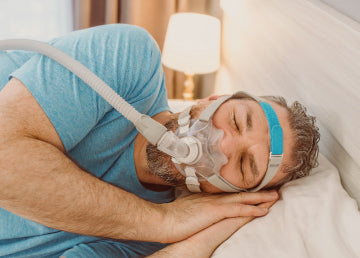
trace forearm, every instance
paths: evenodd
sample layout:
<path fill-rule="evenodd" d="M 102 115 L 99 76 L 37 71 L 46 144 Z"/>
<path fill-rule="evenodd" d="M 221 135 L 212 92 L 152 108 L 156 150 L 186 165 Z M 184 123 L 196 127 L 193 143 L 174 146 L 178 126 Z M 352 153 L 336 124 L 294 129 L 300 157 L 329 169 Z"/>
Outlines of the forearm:
<path fill-rule="evenodd" d="M 191 241 L 185 240 L 180 242 L 172 244 L 158 251 L 150 256 L 147 257 L 150 258 L 169 258 L 167 257 L 176 258 L 190 257 L 195 258 L 206 258 L 211 256 L 212 252 L 211 250 L 203 250 L 204 248 L 199 249 L 195 246 L 191 246 Z"/>
<path fill-rule="evenodd" d="M 158 220 L 160 215 L 154 205 L 139 198 L 132 194 L 98 179 L 78 167 L 64 154 L 52 145 L 32 138 L 18 137 L 0 144 L 0 206 L 18 215 L 37 222 L 46 226 L 75 233 L 121 239 L 147 240 L 145 230 L 150 232 L 155 229 L 155 223 L 150 224 L 149 222 Z"/>

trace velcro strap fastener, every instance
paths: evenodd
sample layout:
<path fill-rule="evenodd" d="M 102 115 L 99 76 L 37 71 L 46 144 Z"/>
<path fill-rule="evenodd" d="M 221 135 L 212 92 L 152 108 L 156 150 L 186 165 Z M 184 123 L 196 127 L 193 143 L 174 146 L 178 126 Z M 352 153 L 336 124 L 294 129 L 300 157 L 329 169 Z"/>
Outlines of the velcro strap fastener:
<path fill-rule="evenodd" d="M 184 111 L 180 113 L 178 120 L 179 127 L 179 131 L 180 135 L 182 135 L 189 131 L 190 120 L 191 118 L 190 113 L 192 106 L 188 106 Z"/>
<path fill-rule="evenodd" d="M 179 134 L 182 135 L 189 131 L 189 126 L 183 126 L 179 127 Z"/>
<path fill-rule="evenodd" d="M 178 122 L 179 126 L 185 126 L 190 124 L 190 115 L 188 115 L 184 117 L 178 119 Z"/>
<path fill-rule="evenodd" d="M 200 185 L 200 184 L 197 177 L 195 172 L 196 172 L 195 168 L 191 167 L 186 167 L 185 169 L 186 179 L 185 184 L 186 182 L 187 187 L 190 192 L 201 192 Z"/>

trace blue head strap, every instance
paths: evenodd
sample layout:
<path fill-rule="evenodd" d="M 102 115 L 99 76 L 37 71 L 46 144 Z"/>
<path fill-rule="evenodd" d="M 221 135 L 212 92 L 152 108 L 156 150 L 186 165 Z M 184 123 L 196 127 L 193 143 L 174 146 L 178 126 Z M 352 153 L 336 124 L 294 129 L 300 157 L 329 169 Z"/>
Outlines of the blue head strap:
<path fill-rule="evenodd" d="M 277 172 L 279 167 L 281 164 L 283 156 L 283 131 L 280 125 L 279 120 L 276 113 L 270 104 L 267 103 L 257 97 L 245 92 L 239 91 L 232 95 L 232 98 L 249 98 L 257 101 L 260 105 L 266 116 L 268 123 L 270 135 L 270 153 L 268 165 L 267 170 L 264 177 L 258 186 L 254 188 L 247 190 L 251 192 L 256 192 L 264 187 L 273 179 Z"/>
<path fill-rule="evenodd" d="M 277 116 L 271 105 L 265 102 L 259 102 L 259 103 L 263 110 L 266 116 L 268 122 L 270 134 L 271 147 L 270 150 L 273 155 L 279 155 L 283 154 L 283 132 L 281 127 Z"/>
<path fill-rule="evenodd" d="M 279 167 L 281 164 L 283 156 L 283 131 L 280 125 L 279 120 L 274 110 L 271 105 L 258 99 L 258 98 L 254 97 L 258 102 L 262 108 L 266 116 L 268 122 L 270 134 L 270 140 L 271 144 L 270 149 L 270 155 L 267 170 L 264 177 L 261 182 L 258 186 L 250 190 L 252 192 L 258 191 L 264 187 L 273 179 L 277 172 Z"/>

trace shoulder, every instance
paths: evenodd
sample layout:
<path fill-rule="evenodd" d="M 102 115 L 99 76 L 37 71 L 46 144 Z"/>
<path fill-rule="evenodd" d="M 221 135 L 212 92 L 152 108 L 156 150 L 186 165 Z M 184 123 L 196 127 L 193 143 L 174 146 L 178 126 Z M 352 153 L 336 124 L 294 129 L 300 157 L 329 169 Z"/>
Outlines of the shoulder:
<path fill-rule="evenodd" d="M 81 40 L 82 39 L 86 39 L 87 41 L 95 39 L 97 40 L 101 39 L 105 39 L 109 40 L 114 39 L 120 39 L 126 41 L 132 41 L 135 43 L 148 42 L 156 45 L 155 41 L 148 31 L 138 26 L 126 24 L 110 24 L 108 25 L 103 25 L 89 28 L 81 30 L 74 31 L 62 37 L 53 40 L 53 41 L 71 39 Z"/>

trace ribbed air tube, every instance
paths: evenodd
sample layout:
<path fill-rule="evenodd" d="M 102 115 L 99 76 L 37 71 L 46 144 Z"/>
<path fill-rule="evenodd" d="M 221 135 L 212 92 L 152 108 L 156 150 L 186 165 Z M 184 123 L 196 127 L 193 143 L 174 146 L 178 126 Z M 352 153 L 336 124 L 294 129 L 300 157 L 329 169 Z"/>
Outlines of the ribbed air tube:
<path fill-rule="evenodd" d="M 140 113 L 128 103 L 101 79 L 78 61 L 72 57 L 51 45 L 40 41 L 25 39 L 0 40 L 0 50 L 25 50 L 39 53 L 52 59 L 60 64 L 72 72 L 87 84 L 109 103 L 112 106 L 126 118 L 133 123 L 139 132 L 151 143 L 169 155 L 176 158 L 187 156 L 188 146 L 177 138 L 171 131 L 167 131 L 166 127 L 146 115 Z M 161 139 L 160 145 L 164 145 L 168 147 L 162 147 L 158 144 Z"/>
<path fill-rule="evenodd" d="M 62 51 L 51 45 L 43 42 L 25 39 L 11 39 L 9 40 L 4 40 L 0 41 L 0 50 L 25 50 L 39 53 L 51 58 L 75 74 L 92 88 L 111 105 L 133 123 L 142 115 L 129 104 L 102 80 L 81 63 Z"/>

